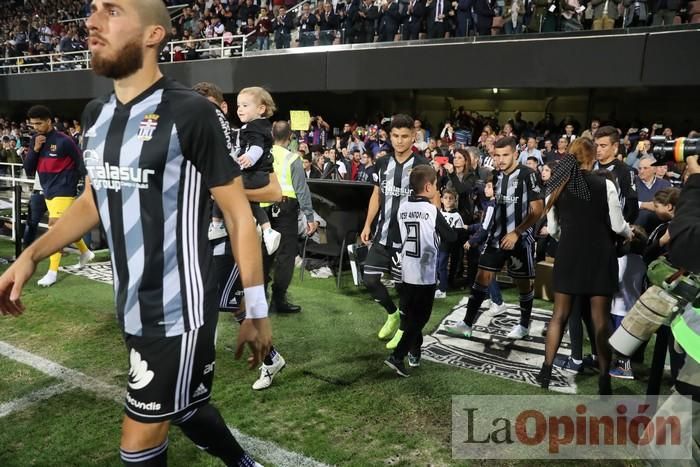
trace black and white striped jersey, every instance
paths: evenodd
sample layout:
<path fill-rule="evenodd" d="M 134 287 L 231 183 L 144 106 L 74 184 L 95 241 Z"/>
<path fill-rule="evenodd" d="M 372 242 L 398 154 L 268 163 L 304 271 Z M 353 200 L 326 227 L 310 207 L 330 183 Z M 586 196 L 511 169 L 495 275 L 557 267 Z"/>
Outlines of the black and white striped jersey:
<path fill-rule="evenodd" d="M 618 189 L 619 198 L 625 220 L 630 223 L 635 222 L 639 213 L 638 202 L 638 195 L 636 191 L 635 179 L 636 175 L 634 170 L 618 159 L 614 159 L 610 162 L 604 165 L 598 161 L 594 162 L 593 170 L 607 170 L 612 174 Z"/>
<path fill-rule="evenodd" d="M 407 284 L 420 285 L 431 285 L 437 283 L 437 258 L 440 241 L 453 242 L 457 239 L 457 233 L 448 223 L 438 209 L 427 198 L 412 196 L 398 208 L 397 217 L 402 242 L 401 249 L 401 259 L 402 281 Z"/>
<path fill-rule="evenodd" d="M 177 336 L 202 326 L 205 316 L 217 309 L 216 284 L 207 232 L 211 208 L 209 188 L 227 184 L 240 174 L 239 168 L 230 155 L 234 151 L 227 119 L 214 104 L 173 80 L 163 78 L 126 105 L 119 103 L 114 94 L 91 102 L 83 114 L 83 148 L 85 161 L 101 223 L 111 252 L 117 317 L 125 334 L 141 336 Z"/>
<path fill-rule="evenodd" d="M 495 208 L 492 215 L 488 221 L 488 237 L 485 244 L 499 249 L 501 239 L 524 221 L 530 210 L 530 202 L 544 199 L 544 193 L 538 182 L 537 174 L 527 167 L 521 165 L 508 175 L 504 171 L 497 172 L 494 189 L 495 201 Z M 534 226 L 532 226 L 520 235 L 522 240 L 529 241 L 534 239 L 533 233 Z"/>
<path fill-rule="evenodd" d="M 400 205 L 406 201 L 411 193 L 409 182 L 411 168 L 421 165 L 428 165 L 429 161 L 420 155 L 412 154 L 407 160 L 402 163 L 397 162 L 392 152 L 376 160 L 375 167 L 377 175 L 375 185 L 379 186 L 379 209 L 373 241 L 390 248 L 399 248 L 402 244 L 396 215 Z"/>

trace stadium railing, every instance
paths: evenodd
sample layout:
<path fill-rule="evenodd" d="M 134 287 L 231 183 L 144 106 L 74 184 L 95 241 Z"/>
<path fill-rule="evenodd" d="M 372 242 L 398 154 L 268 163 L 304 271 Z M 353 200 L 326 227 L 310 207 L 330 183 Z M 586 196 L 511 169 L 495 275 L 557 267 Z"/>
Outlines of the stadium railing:
<path fill-rule="evenodd" d="M 0 229 L 0 236 L 8 237 L 17 243 L 21 242 L 20 234 L 21 226 L 27 222 L 22 218 L 21 207 L 27 205 L 34 186 L 35 180 L 26 176 L 23 169 L 23 165 L 19 163 L 0 163 L 0 222 L 12 232 L 8 235 L 3 233 L 6 229 Z M 45 223 L 40 223 L 39 227 L 46 229 L 49 225 Z"/>
<path fill-rule="evenodd" d="M 38 55 L 30 55 L 5 59 L 5 63 L 14 61 L 15 63 L 0 66 L 0 74 L 19 74 L 29 72 L 39 72 L 70 71 L 90 68 L 90 51 L 77 51 L 75 52 L 61 52 Z M 184 48 L 189 45 L 195 45 L 198 56 L 202 58 L 226 58 L 244 56 L 246 51 L 246 45 L 252 33 L 247 35 L 225 35 L 221 37 L 197 39 L 182 41 L 172 41 L 165 47 L 170 51 L 169 62 L 176 62 L 176 47 Z"/>

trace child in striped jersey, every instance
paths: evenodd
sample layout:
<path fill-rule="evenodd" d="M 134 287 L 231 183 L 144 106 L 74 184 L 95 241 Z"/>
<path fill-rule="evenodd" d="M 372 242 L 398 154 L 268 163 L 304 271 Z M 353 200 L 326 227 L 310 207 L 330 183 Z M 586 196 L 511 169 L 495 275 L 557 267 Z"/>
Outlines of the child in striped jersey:
<path fill-rule="evenodd" d="M 468 240 L 464 245 L 465 251 L 476 250 L 477 254 L 470 256 L 478 262 L 478 252 L 482 247 L 487 236 L 487 231 L 485 226 L 489 225 L 490 219 L 494 212 L 495 206 L 495 201 L 493 185 L 493 177 L 489 177 L 484 187 L 484 196 L 481 205 L 481 222 L 471 224 L 463 227 L 470 236 Z M 489 294 L 491 302 L 489 310 L 494 315 L 503 313 L 507 310 L 497 281 L 495 277 L 489 286 Z"/>
<path fill-rule="evenodd" d="M 399 291 L 403 308 L 403 332 L 395 350 L 385 361 L 386 365 L 395 370 L 398 375 L 405 377 L 409 376 L 404 365 L 404 358 L 408 355 L 409 366 L 416 367 L 420 365 L 420 351 L 422 343 L 422 331 L 431 314 L 437 277 L 436 270 L 439 243 L 441 239 L 450 242 L 456 241 L 457 235 L 454 229 L 450 227 L 435 205 L 431 202 L 437 191 L 435 170 L 431 166 L 421 165 L 412 169 L 409 182 L 412 194 L 398 209 L 397 217 L 401 239 L 401 263 L 402 285 Z"/>
<path fill-rule="evenodd" d="M 442 239 L 440 244 L 437 263 L 438 287 L 435 292 L 435 298 L 438 299 L 446 298 L 446 292 L 448 284 L 448 265 L 451 251 L 455 248 L 462 248 L 455 241 L 451 242 Z M 443 208 L 441 213 L 451 228 L 456 230 L 464 228 L 464 223 L 462 218 L 457 209 L 457 194 L 455 190 L 451 189 L 445 189 L 441 198 Z M 449 266 L 454 269 L 457 265 L 453 264 Z"/>

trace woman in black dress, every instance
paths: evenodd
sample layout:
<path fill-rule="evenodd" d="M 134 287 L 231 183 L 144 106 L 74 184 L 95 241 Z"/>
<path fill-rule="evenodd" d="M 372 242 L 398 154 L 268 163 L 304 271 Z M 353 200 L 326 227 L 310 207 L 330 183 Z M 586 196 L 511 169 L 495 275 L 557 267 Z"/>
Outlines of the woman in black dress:
<path fill-rule="evenodd" d="M 610 309 L 612 297 L 617 290 L 618 280 L 618 269 L 615 242 L 617 234 L 627 238 L 631 236 L 630 226 L 624 221 L 615 184 L 590 172 L 595 160 L 595 148 L 593 142 L 586 138 L 579 138 L 573 142 L 569 149 L 570 154 L 561 160 L 547 186 L 547 213 L 549 233 L 555 238 L 560 237 L 553 273 L 554 306 L 553 315 L 548 328 L 545 352 L 545 361 L 537 378 L 543 388 L 548 388 L 551 377 L 552 364 L 561 341 L 574 297 L 579 296 L 590 301 L 600 371 L 599 394 L 612 394 L 609 372 L 611 353 L 608 343 L 610 335 Z"/>

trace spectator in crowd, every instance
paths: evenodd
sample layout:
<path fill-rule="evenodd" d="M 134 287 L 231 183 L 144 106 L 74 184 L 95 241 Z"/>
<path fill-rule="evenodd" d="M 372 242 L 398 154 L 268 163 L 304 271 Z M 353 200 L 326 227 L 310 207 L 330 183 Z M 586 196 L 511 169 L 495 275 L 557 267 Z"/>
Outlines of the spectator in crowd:
<path fill-rule="evenodd" d="M 495 15 L 494 8 L 495 1 L 490 0 L 474 0 L 473 6 L 473 10 L 476 17 L 476 30 L 480 36 L 490 36 L 492 32 L 493 19 Z"/>
<path fill-rule="evenodd" d="M 399 25 L 401 20 L 401 16 L 399 12 L 398 0 L 385 0 L 381 3 L 378 33 L 378 42 L 393 42 L 398 31 Z"/>
<path fill-rule="evenodd" d="M 379 15 L 378 9 L 374 4 L 373 0 L 354 0 L 348 12 L 351 24 L 351 43 L 365 43 L 374 41 L 374 24 Z"/>
<path fill-rule="evenodd" d="M 291 44 L 291 32 L 294 27 L 294 20 L 293 15 L 287 13 L 287 9 L 285 5 L 280 5 L 278 14 L 275 19 L 273 25 L 275 44 L 277 49 L 289 48 Z"/>
<path fill-rule="evenodd" d="M 582 132 L 582 137 L 586 137 L 592 140 L 594 139 L 595 135 L 595 133 L 600 126 L 600 120 L 597 118 L 593 118 L 591 121 L 590 128 Z"/>
<path fill-rule="evenodd" d="M 445 38 L 446 27 L 445 23 L 447 19 L 450 8 L 449 0 L 428 0 L 426 4 L 427 13 L 426 11 L 427 35 L 429 39 Z"/>
<path fill-rule="evenodd" d="M 370 152 L 366 152 L 361 154 L 360 161 L 360 168 L 357 177 L 357 181 L 374 184 L 378 181 L 378 177 L 374 165 L 374 155 Z"/>
<path fill-rule="evenodd" d="M 337 14 L 333 10 L 333 4 L 327 1 L 323 3 L 322 11 L 318 12 L 316 16 L 317 18 L 317 23 L 319 27 L 319 45 L 332 45 L 335 39 L 337 32 L 340 28 L 340 20 Z"/>
<path fill-rule="evenodd" d="M 532 136 L 527 139 L 527 145 L 525 150 L 520 153 L 519 159 L 519 163 L 525 166 L 527 161 L 530 157 L 534 157 L 536 160 L 538 165 L 543 165 L 544 163 L 541 151 L 537 147 L 536 137 Z"/>
<path fill-rule="evenodd" d="M 592 0 L 591 3 L 593 7 L 593 30 L 609 30 L 614 28 L 615 23 L 619 16 L 619 9 L 621 0 Z"/>
<path fill-rule="evenodd" d="M 402 35 L 403 40 L 418 40 L 421 29 L 421 25 L 426 14 L 426 8 L 424 0 L 409 0 L 408 5 L 403 15 L 402 24 L 403 28 Z"/>
<path fill-rule="evenodd" d="M 268 15 L 268 11 L 266 6 L 262 6 L 260 9 L 260 12 L 255 22 L 255 27 L 257 39 L 257 50 L 269 50 L 269 36 L 272 29 L 272 23 Z"/>
<path fill-rule="evenodd" d="M 545 163 L 557 162 L 567 155 L 567 149 L 569 145 L 568 140 L 564 137 L 560 137 L 557 142 L 557 149 L 550 158 L 545 160 Z"/>
<path fill-rule="evenodd" d="M 670 182 L 656 176 L 656 167 L 653 166 L 655 159 L 650 156 L 645 156 L 639 162 L 639 174 L 635 180 L 637 194 L 639 202 L 639 212 L 635 224 L 639 225 L 644 228 L 646 232 L 651 232 L 659 225 L 661 221 L 655 212 L 654 199 L 655 194 L 660 190 L 673 187 Z"/>
<path fill-rule="evenodd" d="M 651 140 L 640 140 L 637 144 L 635 151 L 630 152 L 627 156 L 625 160 L 626 164 L 631 167 L 635 169 L 639 169 L 640 162 L 643 158 L 648 157 L 652 157 L 651 152 Z"/>
<path fill-rule="evenodd" d="M 523 0 L 508 0 L 503 15 L 505 21 L 504 26 L 504 30 L 505 34 L 520 34 L 522 31 L 525 12 L 525 8 Z"/>
<path fill-rule="evenodd" d="M 310 3 L 304 3 L 301 8 L 301 13 L 297 19 L 296 24 L 299 30 L 299 46 L 302 47 L 313 46 L 316 39 L 315 26 L 316 28 L 317 19 L 315 15 L 310 12 Z"/>
<path fill-rule="evenodd" d="M 551 139 L 545 139 L 543 145 L 544 143 L 544 148 L 541 152 L 542 158 L 545 164 L 553 160 L 555 155 L 555 151 Z"/>
<path fill-rule="evenodd" d="M 623 27 L 640 27 L 648 25 L 648 16 L 649 14 L 646 0 L 624 0 L 623 4 L 625 8 L 624 13 L 624 22 Z"/>
<path fill-rule="evenodd" d="M 306 178 L 321 178 L 321 173 L 317 167 L 313 163 L 312 156 L 309 154 L 304 154 L 302 158 L 302 164 Z"/>

